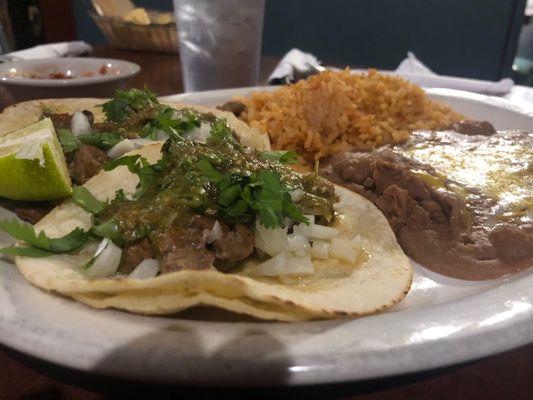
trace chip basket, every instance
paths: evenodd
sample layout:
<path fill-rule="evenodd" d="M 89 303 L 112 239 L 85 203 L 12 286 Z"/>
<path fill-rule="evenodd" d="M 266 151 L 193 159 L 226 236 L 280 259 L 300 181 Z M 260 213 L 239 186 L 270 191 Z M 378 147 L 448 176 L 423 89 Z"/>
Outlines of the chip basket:
<path fill-rule="evenodd" d="M 94 13 L 89 14 L 106 37 L 108 41 L 112 46 L 120 49 L 153 51 L 178 53 L 178 42 L 176 26 L 175 22 L 164 24 L 151 23 L 150 25 L 142 25 L 120 19 L 121 18 L 106 16 L 101 16 Z M 155 11 L 148 11 L 151 20 L 156 20 L 159 12 Z"/>

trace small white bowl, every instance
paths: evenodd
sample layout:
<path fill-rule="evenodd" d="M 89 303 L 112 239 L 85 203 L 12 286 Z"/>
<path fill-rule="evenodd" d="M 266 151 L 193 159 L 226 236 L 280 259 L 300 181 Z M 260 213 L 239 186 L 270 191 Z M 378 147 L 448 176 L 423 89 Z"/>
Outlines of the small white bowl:
<path fill-rule="evenodd" d="M 6 88 L 16 101 L 21 101 L 42 98 L 81 97 L 106 97 L 113 96 L 116 89 L 124 88 L 126 81 L 140 72 L 140 66 L 131 62 L 121 60 L 86 57 L 88 58 L 58 58 L 27 60 L 22 60 L 0 64 L 0 84 Z"/>

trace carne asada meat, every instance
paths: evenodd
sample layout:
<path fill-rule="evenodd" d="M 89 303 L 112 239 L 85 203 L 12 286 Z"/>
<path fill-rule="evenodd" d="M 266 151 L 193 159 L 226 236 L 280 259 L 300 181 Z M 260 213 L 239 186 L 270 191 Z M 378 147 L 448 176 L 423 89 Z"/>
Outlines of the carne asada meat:
<path fill-rule="evenodd" d="M 232 113 L 238 118 L 246 108 L 245 104 L 239 101 L 229 101 L 216 108 L 223 111 L 231 112 Z"/>
<path fill-rule="evenodd" d="M 157 249 L 153 249 L 150 240 L 146 238 L 123 247 L 123 253 L 119 270 L 121 274 L 130 274 L 140 262 L 148 258 L 154 258 L 157 252 L 161 257 L 161 273 L 165 273 L 188 269 L 202 270 L 210 268 L 214 264 L 216 268 L 225 272 L 252 254 L 254 250 L 254 235 L 245 225 L 237 224 L 232 230 L 224 223 L 219 222 L 221 232 L 220 237 L 215 240 L 211 246 L 208 242 L 208 238 L 214 226 L 216 219 L 200 215 L 196 215 L 191 218 L 187 228 L 183 229 L 176 227 L 170 228 L 160 237 L 154 237 L 153 240 L 156 245 Z"/>
<path fill-rule="evenodd" d="M 71 124 L 72 114 L 66 113 L 44 113 L 43 116 L 45 118 L 50 118 L 54 127 L 56 131 L 62 129 L 69 129 L 71 128 Z"/>
<path fill-rule="evenodd" d="M 533 265 L 533 224 L 531 215 L 533 211 L 533 172 L 531 168 L 533 164 L 533 135 L 519 132 L 502 132 L 490 135 L 444 131 L 440 132 L 415 132 L 406 144 L 370 152 L 346 152 L 330 158 L 321 168 L 321 174 L 372 200 L 388 219 L 404 251 L 416 261 L 434 271 L 458 278 L 475 280 L 490 279 L 516 272 Z"/>
<path fill-rule="evenodd" d="M 140 137 L 139 134 L 144 126 L 154 118 L 157 115 L 158 107 L 149 107 L 138 112 L 129 114 L 127 119 L 120 123 L 108 121 L 94 123 L 92 126 L 94 132 L 114 132 L 120 134 L 122 137 L 131 139 Z"/>
<path fill-rule="evenodd" d="M 154 258 L 151 244 L 147 238 L 144 238 L 136 242 L 129 244 L 123 247 L 122 255 L 119 267 L 118 272 L 122 274 L 130 274 L 144 259 Z"/>
<path fill-rule="evenodd" d="M 74 183 L 80 185 L 84 183 L 99 172 L 103 164 L 107 162 L 108 158 L 106 152 L 94 146 L 90 145 L 81 144 L 78 149 L 73 152 L 65 154 L 71 178 Z M 71 129 L 72 114 L 64 113 L 44 113 L 43 116 L 51 119 L 56 130 L 65 129 Z M 82 111 L 87 117 L 92 127 L 94 123 L 94 117 L 93 113 L 87 110 Z"/>
<path fill-rule="evenodd" d="M 68 165 L 71 178 L 75 184 L 81 185 L 99 172 L 104 164 L 109 160 L 106 152 L 95 146 L 89 145 L 81 144 L 77 150 L 73 153 L 72 158 Z"/>
<path fill-rule="evenodd" d="M 35 224 L 41 220 L 44 216 L 48 214 L 55 205 L 55 203 L 51 202 L 33 202 L 28 204 L 24 203 L 20 203 L 14 209 L 15 214 L 22 220 L 30 223 Z"/>
<path fill-rule="evenodd" d="M 250 256 L 254 250 L 254 236 L 251 230 L 243 224 L 237 224 L 231 231 L 225 224 L 221 224 L 221 228 L 222 232 L 221 237 L 214 241 L 213 246 L 216 259 L 215 264 L 218 270 L 226 271 L 232 268 L 238 262 Z"/>
<path fill-rule="evenodd" d="M 161 260 L 160 269 L 162 274 L 185 269 L 194 270 L 203 270 L 208 269 L 213 264 L 215 257 L 212 252 L 205 247 L 205 241 L 207 236 L 204 229 L 192 228 L 180 229 L 176 227 L 167 230 L 164 235 L 158 243 Z"/>
<path fill-rule="evenodd" d="M 54 127 L 56 131 L 62 129 L 71 129 L 72 114 L 66 113 L 43 113 L 43 118 L 50 118 Z M 86 115 L 92 127 L 94 121 L 94 117 L 93 113 L 87 110 L 81 111 Z"/>

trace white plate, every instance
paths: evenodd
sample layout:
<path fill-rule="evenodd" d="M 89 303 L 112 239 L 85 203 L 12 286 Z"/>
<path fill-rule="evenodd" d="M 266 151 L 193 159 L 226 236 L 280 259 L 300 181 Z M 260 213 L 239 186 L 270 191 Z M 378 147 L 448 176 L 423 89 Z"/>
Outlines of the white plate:
<path fill-rule="evenodd" d="M 355 380 L 417 371 L 469 360 L 513 348 L 533 341 L 533 271 L 527 271 L 512 278 L 486 282 L 467 282 L 436 275 L 415 264 L 415 277 L 412 289 L 404 301 L 387 313 L 359 319 L 295 323 L 276 323 L 245 321 L 235 322 L 225 313 L 214 310 L 201 310 L 186 313 L 174 318 L 146 317 L 115 311 L 98 311 L 61 297 L 48 294 L 27 284 L 12 264 L 0 260 L 0 341 L 6 345 L 40 358 L 82 370 L 152 381 L 208 385 L 309 384 Z M 429 90 L 430 96 L 446 103 L 467 116 L 492 121 L 498 128 L 533 129 L 533 117 L 505 100 L 449 90 Z M 247 93 L 251 89 L 237 89 L 172 96 L 173 100 L 210 105 L 219 104 L 233 95 Z"/>
<path fill-rule="evenodd" d="M 125 81 L 140 73 L 140 66 L 128 61 L 102 58 L 84 57 L 64 57 L 62 58 L 54 58 L 22 60 L 0 64 L 0 85 L 4 86 L 17 101 L 44 98 L 87 97 L 100 97 L 113 96 L 116 90 L 124 88 Z M 48 79 L 49 74 L 62 74 L 71 78 L 65 79 Z M 40 79 L 29 78 L 37 75 Z"/>

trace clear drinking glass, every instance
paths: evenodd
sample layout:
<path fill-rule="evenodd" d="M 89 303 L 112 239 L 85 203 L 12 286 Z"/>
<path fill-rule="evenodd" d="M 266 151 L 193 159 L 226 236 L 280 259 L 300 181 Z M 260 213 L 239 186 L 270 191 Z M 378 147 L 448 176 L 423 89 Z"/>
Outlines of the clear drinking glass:
<path fill-rule="evenodd" d="M 265 0 L 174 0 L 181 64 L 185 92 L 233 87 L 252 86 L 256 84 L 258 79 Z"/>

